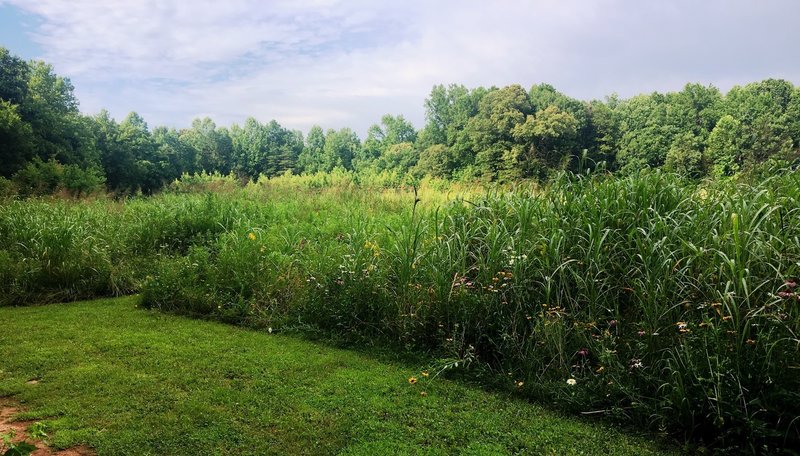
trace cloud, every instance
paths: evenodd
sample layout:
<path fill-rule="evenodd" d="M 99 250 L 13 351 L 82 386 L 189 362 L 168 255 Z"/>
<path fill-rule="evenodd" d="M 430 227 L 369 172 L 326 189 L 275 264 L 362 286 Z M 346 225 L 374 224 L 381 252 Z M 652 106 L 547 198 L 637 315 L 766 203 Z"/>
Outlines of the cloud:
<path fill-rule="evenodd" d="M 8 0 L 4 1 L 43 19 L 32 36 L 59 73 L 71 76 L 85 112 L 95 112 L 105 106 L 118 118 L 135 109 L 153 124 L 187 126 L 193 117 L 207 115 L 224 125 L 253 116 L 264 122 L 274 118 L 285 126 L 306 130 L 314 124 L 337 128 L 349 126 L 362 133 L 384 113 L 404 114 L 418 126 L 423 124 L 423 100 L 435 83 L 462 83 L 469 86 L 549 82 L 570 95 L 595 99 L 616 91 L 624 96 L 655 90 L 675 90 L 691 80 L 723 87 L 767 77 L 782 77 L 799 82 L 800 64 L 793 56 L 793 20 L 800 12 L 800 3 L 790 0 L 755 2 L 732 0 L 645 2 L 634 0 L 564 1 L 458 0 L 392 2 L 321 0 L 307 2 L 238 0 L 228 1 L 106 1 Z"/>

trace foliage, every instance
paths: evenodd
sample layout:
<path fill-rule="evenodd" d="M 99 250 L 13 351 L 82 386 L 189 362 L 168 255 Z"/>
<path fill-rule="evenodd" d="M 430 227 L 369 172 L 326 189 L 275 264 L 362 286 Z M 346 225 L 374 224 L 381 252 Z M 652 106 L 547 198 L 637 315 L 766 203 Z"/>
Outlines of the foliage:
<path fill-rule="evenodd" d="M 796 420 L 799 386 L 793 373 L 798 353 L 797 279 L 800 274 L 800 234 L 792 222 L 800 210 L 800 178 L 795 171 L 770 169 L 768 176 L 697 184 L 676 175 L 652 172 L 622 177 L 564 175 L 542 189 L 498 189 L 482 192 L 425 180 L 417 195 L 389 186 L 404 182 L 395 174 L 366 183 L 356 172 L 277 177 L 239 186 L 234 177 L 199 177 L 179 195 L 168 194 L 125 202 L 12 201 L 0 207 L 0 295 L 6 304 L 70 299 L 142 290 L 146 306 L 241 324 L 330 334 L 342 339 L 423 351 L 450 360 L 469 360 L 522 382 L 521 393 L 572 411 L 590 412 L 683 436 L 696 444 L 724 448 L 746 443 L 756 453 L 800 442 Z M 215 188 L 226 195 L 203 194 Z"/>
<path fill-rule="evenodd" d="M 90 118 L 79 113 L 71 81 L 55 74 L 51 66 L 41 61 L 25 62 L 0 47 L 0 149 L 4 155 L 0 168 L 0 176 L 10 178 L 35 160 L 82 168 L 92 178 L 92 187 L 104 177 L 107 190 L 117 196 L 156 193 L 183 174 L 235 174 L 242 180 L 270 179 L 285 174 L 312 174 L 339 169 L 358 172 L 365 180 L 382 173 L 505 182 L 531 178 L 543 182 L 564 169 L 579 173 L 596 168 L 627 174 L 662 167 L 694 179 L 728 177 L 767 162 L 791 162 L 800 148 L 800 89 L 785 80 L 770 79 L 731 89 L 726 95 L 711 85 L 688 84 L 679 92 L 643 94 L 624 100 L 612 95 L 604 100 L 582 101 L 563 94 L 548 84 L 537 84 L 526 90 L 518 85 L 470 89 L 461 85 L 435 85 L 425 101 L 426 123 L 419 131 L 401 115 L 385 115 L 367 130 L 364 142 L 352 128 L 326 129 L 313 125 L 305 139 L 302 132 L 285 128 L 274 120 L 264 123 L 250 116 L 242 126 L 220 127 L 210 118 L 193 119 L 190 128 L 149 127 L 143 118 L 133 111 L 120 124 L 105 110 Z"/>

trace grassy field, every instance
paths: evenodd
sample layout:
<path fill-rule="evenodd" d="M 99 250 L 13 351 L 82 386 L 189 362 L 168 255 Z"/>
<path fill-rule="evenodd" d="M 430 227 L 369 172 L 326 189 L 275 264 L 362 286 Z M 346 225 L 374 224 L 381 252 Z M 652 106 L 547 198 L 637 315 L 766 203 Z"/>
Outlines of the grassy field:
<path fill-rule="evenodd" d="M 0 320 L 5 324 L 0 336 L 0 396 L 13 395 L 28 410 L 23 417 L 45 422 L 54 446 L 65 447 L 85 443 L 102 455 L 125 454 L 423 454 L 664 454 L 650 439 L 628 435 L 607 426 L 564 417 L 504 394 L 493 394 L 448 380 L 423 377 L 424 364 L 395 363 L 283 335 L 166 315 L 136 308 L 138 297 L 23 308 L 0 308 Z"/>
<path fill-rule="evenodd" d="M 346 175 L 286 176 L 241 187 L 233 178 L 194 178 L 161 195 L 124 201 L 39 199 L 0 203 L 0 305 L 40 303 L 141 292 L 143 307 L 255 328 L 340 340 L 365 350 L 394 350 L 430 360 L 436 371 L 458 372 L 572 414 L 591 413 L 719 451 L 765 453 L 800 446 L 800 287 L 800 172 L 784 169 L 765 179 L 696 182 L 658 171 L 618 178 L 607 175 L 561 176 L 544 187 L 465 189 L 427 181 L 419 189 L 371 187 Z"/>

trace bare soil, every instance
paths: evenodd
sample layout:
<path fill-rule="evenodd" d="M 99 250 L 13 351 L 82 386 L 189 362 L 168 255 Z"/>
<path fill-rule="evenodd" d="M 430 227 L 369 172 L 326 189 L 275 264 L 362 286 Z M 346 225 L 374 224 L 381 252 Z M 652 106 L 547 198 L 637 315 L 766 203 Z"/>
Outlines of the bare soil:
<path fill-rule="evenodd" d="M 33 424 L 33 421 L 19 421 L 14 419 L 22 410 L 17 402 L 6 398 L 0 398 L 0 435 L 7 434 L 12 431 L 16 434 L 12 442 L 17 442 L 26 441 L 35 445 L 38 448 L 30 454 L 33 456 L 94 456 L 95 454 L 90 448 L 82 445 L 62 450 L 56 450 L 51 448 L 44 442 L 29 438 L 27 431 L 28 427 Z M 0 453 L 4 453 L 6 449 L 0 440 Z"/>

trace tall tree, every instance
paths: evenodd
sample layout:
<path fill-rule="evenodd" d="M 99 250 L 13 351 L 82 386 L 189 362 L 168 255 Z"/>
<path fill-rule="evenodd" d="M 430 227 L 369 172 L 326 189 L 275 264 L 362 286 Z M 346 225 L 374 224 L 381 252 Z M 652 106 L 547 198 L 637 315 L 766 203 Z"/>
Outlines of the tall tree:
<path fill-rule="evenodd" d="M 741 123 L 732 116 L 728 114 L 723 116 L 717 123 L 709 135 L 706 151 L 706 160 L 709 164 L 712 173 L 715 177 L 730 176 L 738 172 L 741 168 L 745 157 L 743 153 L 742 144 L 743 140 Z"/>
<path fill-rule="evenodd" d="M 0 100 L 8 102 L 15 105 L 21 105 L 26 98 L 28 90 L 28 82 L 30 70 L 28 64 L 22 59 L 13 55 L 5 48 L 0 46 Z"/>
<path fill-rule="evenodd" d="M 526 117 L 532 113 L 532 108 L 526 91 L 520 85 L 513 85 L 491 91 L 480 100 L 478 113 L 468 121 L 466 128 L 473 145 L 476 156 L 476 166 L 480 174 L 485 178 L 491 179 L 504 178 L 512 178 L 519 175 L 518 159 L 523 154 L 525 147 L 519 144 L 513 133 L 513 129 L 526 121 Z"/>
<path fill-rule="evenodd" d="M 33 131 L 30 125 L 23 121 L 18 111 L 19 106 L 5 100 L 0 100 L 0 158 L 0 176 L 9 177 L 20 169 L 33 158 Z"/>
<path fill-rule="evenodd" d="M 191 128 L 182 132 L 180 136 L 182 143 L 194 150 L 197 159 L 196 168 L 208 172 L 218 172 L 225 174 L 230 173 L 233 150 L 233 144 L 227 130 L 217 129 L 216 125 L 210 118 L 194 119 Z"/>
<path fill-rule="evenodd" d="M 352 159 L 360 148 L 360 142 L 358 137 L 355 132 L 348 128 L 344 128 L 337 131 L 331 129 L 326 133 L 325 142 L 323 153 L 323 171 L 329 171 L 337 167 L 352 170 Z"/>
<path fill-rule="evenodd" d="M 315 173 L 323 170 L 324 166 L 324 156 L 325 134 L 322 128 L 315 124 L 310 130 L 306 138 L 304 146 L 302 151 L 298 158 L 298 172 Z"/>

